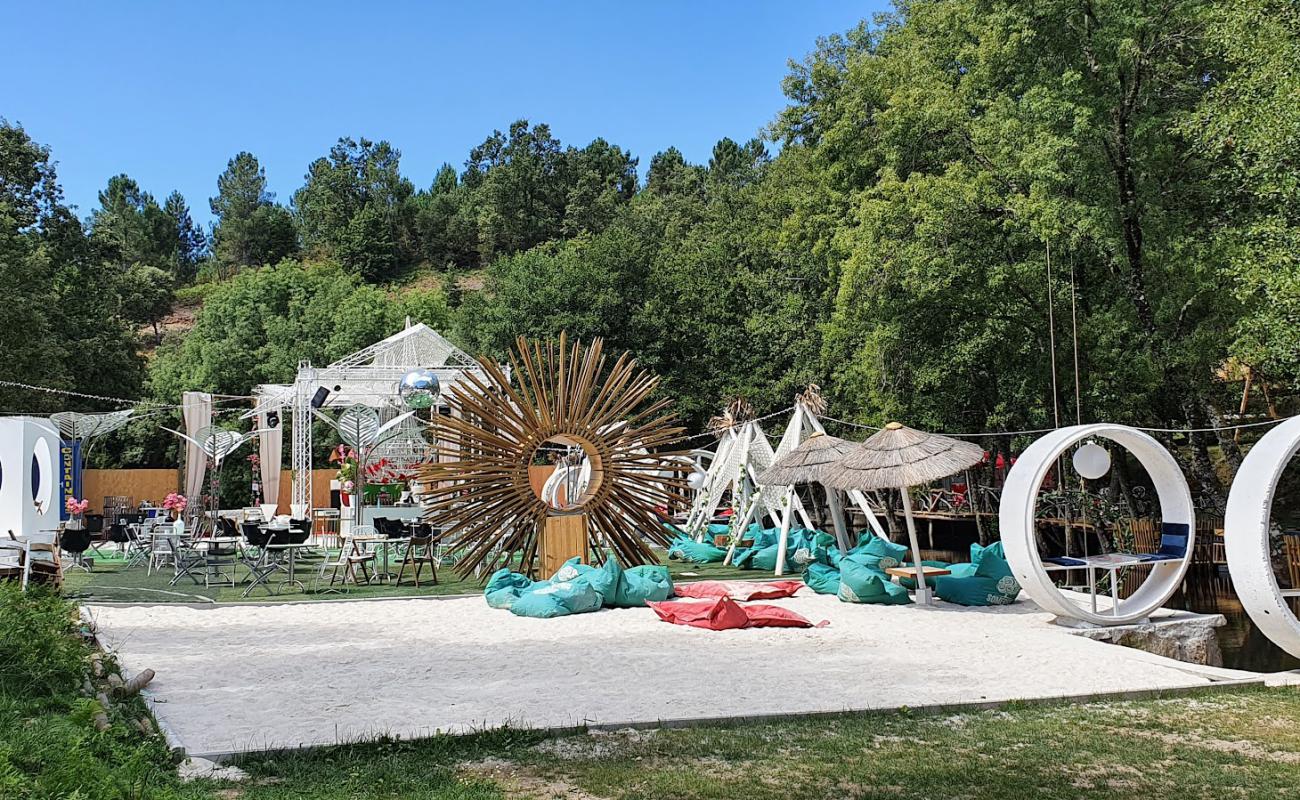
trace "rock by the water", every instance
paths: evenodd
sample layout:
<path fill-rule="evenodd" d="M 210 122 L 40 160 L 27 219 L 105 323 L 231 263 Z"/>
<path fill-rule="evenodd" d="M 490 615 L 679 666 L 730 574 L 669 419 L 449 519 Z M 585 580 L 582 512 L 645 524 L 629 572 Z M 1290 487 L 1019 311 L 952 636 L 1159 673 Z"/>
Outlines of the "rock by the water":
<path fill-rule="evenodd" d="M 1223 658 L 1215 630 L 1227 623 L 1225 617 L 1217 614 L 1191 616 L 1174 620 L 1169 619 L 1112 627 L 1080 628 L 1075 631 L 1077 635 L 1141 650 L 1157 655 L 1193 664 L 1217 667 L 1223 666 Z"/>

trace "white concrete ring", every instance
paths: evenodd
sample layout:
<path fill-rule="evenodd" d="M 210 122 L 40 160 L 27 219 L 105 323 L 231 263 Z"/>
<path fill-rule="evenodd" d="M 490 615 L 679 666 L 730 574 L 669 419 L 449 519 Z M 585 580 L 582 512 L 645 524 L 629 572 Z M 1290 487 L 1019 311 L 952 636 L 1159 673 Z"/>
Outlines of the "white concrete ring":
<path fill-rule="evenodd" d="M 1128 426 L 1102 423 L 1067 427 L 1050 432 L 1037 440 L 1022 453 L 1008 474 L 1003 488 L 999 513 L 1001 533 L 1006 555 L 1015 576 L 1028 596 L 1042 608 L 1059 616 L 1104 626 L 1130 623 L 1148 616 L 1163 605 L 1180 585 L 1190 563 L 1195 537 L 1194 510 L 1190 490 L 1181 469 L 1171 454 L 1151 436 Z M 1131 596 L 1120 600 L 1116 608 L 1095 612 L 1081 606 L 1058 590 L 1042 562 L 1038 551 L 1035 528 L 1037 497 L 1043 480 L 1058 458 L 1084 438 L 1107 438 L 1131 452 L 1148 472 L 1157 492 L 1163 522 L 1187 524 L 1188 535 L 1185 557 L 1177 560 L 1153 562 L 1150 575 Z"/>
<path fill-rule="evenodd" d="M 1278 483 L 1290 461 L 1300 448 L 1300 418 L 1293 418 L 1274 427 L 1254 445 L 1244 459 L 1231 486 L 1225 514 L 1225 548 L 1229 571 L 1237 595 L 1250 618 L 1272 642 L 1293 656 L 1300 657 L 1300 623 L 1281 591 L 1273 569 L 1269 538 L 1271 514 Z"/>

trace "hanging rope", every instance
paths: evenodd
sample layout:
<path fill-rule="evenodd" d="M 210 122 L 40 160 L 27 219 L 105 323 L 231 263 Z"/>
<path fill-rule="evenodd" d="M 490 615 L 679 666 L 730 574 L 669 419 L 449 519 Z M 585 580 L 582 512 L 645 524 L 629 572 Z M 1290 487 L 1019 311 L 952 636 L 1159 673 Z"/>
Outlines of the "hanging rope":
<path fill-rule="evenodd" d="M 125 405 L 141 407 L 152 409 L 181 409 L 184 404 L 169 404 L 148 400 L 134 400 L 123 398 L 86 393 L 8 380 L 0 380 L 0 386 L 8 387 L 51 394 Z M 222 402 L 252 400 L 252 396 L 222 395 L 213 394 L 214 404 Z"/>

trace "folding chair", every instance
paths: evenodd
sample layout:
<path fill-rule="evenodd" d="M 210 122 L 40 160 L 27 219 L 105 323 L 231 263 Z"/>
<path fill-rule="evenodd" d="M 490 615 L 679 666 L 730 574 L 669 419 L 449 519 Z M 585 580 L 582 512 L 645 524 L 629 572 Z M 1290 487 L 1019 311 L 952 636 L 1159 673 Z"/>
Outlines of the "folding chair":
<path fill-rule="evenodd" d="M 143 524 L 139 522 L 128 522 L 123 524 L 123 528 L 126 538 L 126 552 L 127 566 L 137 566 L 149 563 L 150 553 L 150 548 L 144 537 L 143 530 Z"/>
<path fill-rule="evenodd" d="M 375 536 L 376 532 L 372 525 L 356 526 L 350 534 L 342 537 L 340 550 L 333 560 L 327 558 L 323 560 L 317 577 L 318 586 L 323 579 L 326 568 L 332 569 L 328 587 L 332 588 L 338 577 L 339 568 L 343 569 L 342 584 L 345 588 L 350 577 L 354 585 L 358 584 L 357 573 L 358 568 L 368 585 L 371 580 L 370 572 L 367 568 L 367 563 L 373 569 L 376 558 L 375 553 L 366 551 L 357 540 L 360 537 Z"/>
<path fill-rule="evenodd" d="M 427 564 L 431 570 L 432 582 L 435 586 L 438 582 L 436 573 L 438 558 L 434 551 L 433 535 L 431 530 L 425 530 L 412 537 L 407 545 L 405 553 L 401 563 L 395 585 L 401 586 L 405 570 L 409 564 L 414 568 L 413 580 L 416 587 L 420 587 L 420 575 L 423 567 Z"/>
<path fill-rule="evenodd" d="M 151 519 L 146 521 L 147 531 L 149 560 L 147 574 L 151 575 L 154 570 L 159 570 L 170 563 L 174 553 L 174 549 L 169 540 L 177 536 L 169 526 L 161 524 L 156 520 Z"/>
<path fill-rule="evenodd" d="M 175 586 L 184 577 L 189 577 L 197 586 L 206 582 L 193 572 L 197 568 L 205 566 L 205 558 L 203 553 L 194 547 L 192 540 L 178 534 L 168 534 L 162 538 L 170 552 L 170 556 L 174 569 L 174 575 L 168 585 Z"/>

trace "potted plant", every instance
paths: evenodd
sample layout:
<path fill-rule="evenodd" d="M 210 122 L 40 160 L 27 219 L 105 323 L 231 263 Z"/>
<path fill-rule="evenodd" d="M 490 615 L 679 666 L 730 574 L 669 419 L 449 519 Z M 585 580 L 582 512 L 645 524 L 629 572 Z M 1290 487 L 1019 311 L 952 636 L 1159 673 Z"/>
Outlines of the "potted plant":
<path fill-rule="evenodd" d="M 329 454 L 329 462 L 339 464 L 335 478 L 339 483 L 342 503 L 343 507 L 350 507 L 350 501 L 355 488 L 358 466 L 358 458 L 355 450 L 341 444 Z"/>
<path fill-rule="evenodd" d="M 69 530 L 82 530 L 84 527 L 84 515 L 89 506 L 89 501 L 84 499 L 80 500 L 70 496 L 65 501 L 65 509 L 70 516 L 65 527 Z"/>

